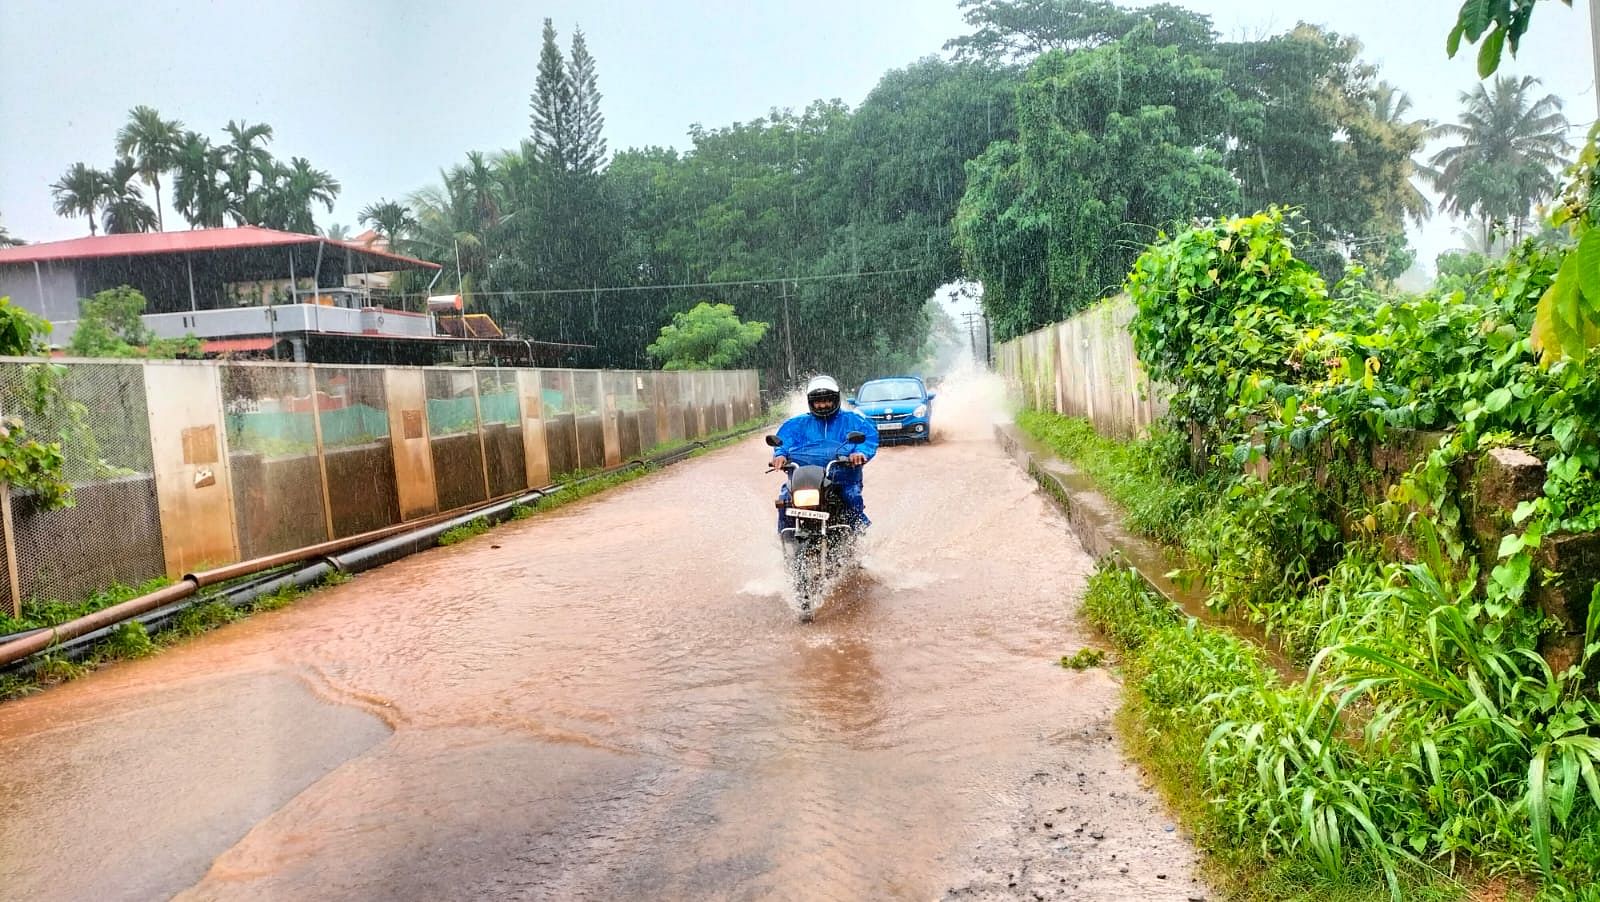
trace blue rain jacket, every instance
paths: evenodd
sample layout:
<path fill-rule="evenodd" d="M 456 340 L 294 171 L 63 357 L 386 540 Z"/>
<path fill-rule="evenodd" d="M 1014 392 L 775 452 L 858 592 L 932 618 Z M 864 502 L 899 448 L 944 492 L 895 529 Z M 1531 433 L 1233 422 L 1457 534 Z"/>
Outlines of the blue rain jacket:
<path fill-rule="evenodd" d="M 838 456 L 859 452 L 871 460 L 878 450 L 879 440 L 876 427 L 873 422 L 858 412 L 841 409 L 826 420 L 807 414 L 792 417 L 781 426 L 777 434 L 782 444 L 773 450 L 773 457 L 784 456 L 796 464 L 808 466 L 823 466 Z M 862 483 L 862 467 L 836 467 L 833 472 L 834 483 L 846 488 L 846 495 L 859 499 L 859 487 Z M 861 431 L 866 440 L 858 444 L 846 443 L 845 438 L 850 431 Z"/>

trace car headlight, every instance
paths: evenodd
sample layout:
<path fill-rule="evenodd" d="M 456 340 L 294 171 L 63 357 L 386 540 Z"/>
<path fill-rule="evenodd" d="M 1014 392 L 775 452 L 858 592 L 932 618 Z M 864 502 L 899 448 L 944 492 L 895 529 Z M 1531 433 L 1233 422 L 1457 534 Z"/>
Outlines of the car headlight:
<path fill-rule="evenodd" d="M 914 410 L 912 415 L 917 418 L 921 418 L 927 415 L 928 409 L 927 405 L 923 404 L 917 406 Z"/>
<path fill-rule="evenodd" d="M 793 494 L 793 503 L 795 507 L 803 508 L 820 507 L 820 490 L 816 489 L 798 489 Z"/>

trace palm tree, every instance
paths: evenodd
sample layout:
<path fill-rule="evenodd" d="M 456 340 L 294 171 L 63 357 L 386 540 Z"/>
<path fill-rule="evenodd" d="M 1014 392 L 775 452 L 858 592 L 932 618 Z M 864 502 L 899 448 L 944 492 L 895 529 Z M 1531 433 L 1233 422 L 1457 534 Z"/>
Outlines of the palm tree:
<path fill-rule="evenodd" d="M 129 157 L 120 157 L 107 175 L 109 193 L 102 213 L 103 227 L 106 234 L 121 234 L 151 231 L 158 227 L 158 218 L 154 210 L 143 200 L 142 193 L 136 181 L 140 174 L 138 162 Z"/>
<path fill-rule="evenodd" d="M 1433 125 L 1430 120 L 1407 118 L 1414 104 L 1406 92 L 1384 81 L 1379 81 L 1367 96 L 1369 106 L 1368 111 L 1376 121 L 1398 132 L 1407 134 L 1419 139 L 1426 135 Z M 1417 186 L 1408 179 L 1402 203 L 1407 217 L 1419 225 L 1433 214 L 1433 205 Z M 1428 167 L 1412 160 L 1412 168 L 1415 173 L 1427 177 Z"/>
<path fill-rule="evenodd" d="M 330 223 L 322 232 L 323 236 L 331 240 L 340 241 L 348 240 L 349 236 L 349 231 L 347 227 L 338 223 Z"/>
<path fill-rule="evenodd" d="M 441 172 L 441 184 L 419 190 L 408 199 L 416 211 L 412 235 L 408 243 L 408 251 L 424 259 L 443 264 L 454 278 L 448 285 L 467 295 L 481 283 L 487 268 L 485 256 L 485 239 L 498 220 L 498 199 L 492 189 L 482 193 L 473 186 L 470 167 L 458 167 Z M 486 180 L 480 187 L 492 186 L 492 172 L 485 166 L 481 172 Z"/>
<path fill-rule="evenodd" d="M 102 207 L 110 200 L 111 190 L 108 175 L 102 171 L 79 162 L 72 165 L 60 179 L 51 185 L 54 202 L 54 211 L 62 217 L 87 216 L 92 237 L 96 233 L 96 218 Z"/>
<path fill-rule="evenodd" d="M 154 108 L 141 105 L 130 111 L 129 120 L 119 131 L 116 144 L 117 154 L 134 157 L 140 177 L 154 190 L 157 230 L 164 230 L 164 221 L 161 206 L 160 174 L 175 167 L 181 143 L 184 139 L 183 124 L 177 120 L 164 120 Z"/>
<path fill-rule="evenodd" d="M 27 243 L 21 239 L 11 236 L 3 224 L 0 224 L 0 247 L 20 246 Z"/>
<path fill-rule="evenodd" d="M 231 121 L 224 127 L 230 138 L 223 148 L 227 162 L 228 187 L 230 195 L 230 211 L 237 224 L 253 224 L 259 217 L 263 199 L 251 197 L 251 174 L 260 174 L 264 181 L 270 181 L 276 170 L 276 163 L 265 146 L 273 137 L 273 128 L 266 124 L 249 125 L 243 121 Z"/>
<path fill-rule="evenodd" d="M 1532 206 L 1555 193 L 1558 173 L 1572 147 L 1567 142 L 1568 121 L 1561 112 L 1561 100 L 1551 93 L 1535 100 L 1533 92 L 1540 82 L 1531 76 L 1500 76 L 1489 89 L 1482 84 L 1460 96 L 1463 106 L 1460 122 L 1437 125 L 1430 130 L 1430 137 L 1456 138 L 1459 142 L 1436 153 L 1430 160 L 1429 180 L 1444 195 L 1443 208 L 1453 214 L 1478 218 L 1486 239 L 1495 221 L 1511 224 L 1511 243 L 1518 243 Z"/>
<path fill-rule="evenodd" d="M 311 209 L 313 204 L 320 203 L 331 213 L 336 199 L 341 190 L 341 184 L 327 172 L 313 168 L 306 158 L 292 157 L 288 167 L 279 167 L 279 189 L 283 197 L 288 216 L 284 227 L 289 230 L 309 234 L 315 234 L 315 224 Z"/>
<path fill-rule="evenodd" d="M 392 250 L 397 250 L 401 234 L 415 227 L 417 223 L 409 207 L 401 203 L 380 198 L 380 200 L 362 209 L 358 215 L 359 220 L 384 236 Z"/>
<path fill-rule="evenodd" d="M 215 228 L 223 226 L 229 207 L 229 198 L 226 184 L 222 181 L 227 165 L 227 154 L 224 148 L 215 147 L 202 135 L 189 131 L 183 136 L 175 156 L 174 206 L 179 213 L 185 216 L 192 228 Z"/>

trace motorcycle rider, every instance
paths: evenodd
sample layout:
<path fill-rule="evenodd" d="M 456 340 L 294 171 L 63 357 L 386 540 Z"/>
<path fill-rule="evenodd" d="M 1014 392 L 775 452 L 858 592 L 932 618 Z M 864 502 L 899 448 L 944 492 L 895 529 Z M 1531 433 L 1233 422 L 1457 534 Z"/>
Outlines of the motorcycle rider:
<path fill-rule="evenodd" d="M 876 426 L 861 413 L 841 409 L 841 395 L 838 382 L 829 375 L 817 375 L 807 383 L 805 391 L 808 413 L 789 418 L 776 433 L 780 444 L 774 448 L 771 466 L 780 470 L 789 463 L 805 466 L 823 466 L 842 455 L 848 457 L 851 466 L 833 468 L 832 477 L 849 509 L 855 530 L 863 530 L 871 524 L 865 513 L 862 492 L 862 466 L 875 456 L 879 442 Z M 789 490 L 786 484 L 780 492 L 778 523 L 780 531 L 793 524 L 783 512 L 789 500 Z M 852 432 L 861 432 L 866 439 L 859 443 L 848 443 L 845 438 Z"/>

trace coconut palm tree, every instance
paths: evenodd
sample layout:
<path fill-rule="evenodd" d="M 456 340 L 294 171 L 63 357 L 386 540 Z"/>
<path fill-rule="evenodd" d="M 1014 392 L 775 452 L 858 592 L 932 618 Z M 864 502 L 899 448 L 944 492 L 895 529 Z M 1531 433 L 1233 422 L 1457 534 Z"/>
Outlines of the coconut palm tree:
<path fill-rule="evenodd" d="M 54 212 L 63 217 L 84 216 L 88 218 L 91 236 L 97 234 L 96 217 L 111 197 L 111 187 L 107 173 L 79 162 L 73 164 L 61 178 L 51 185 L 54 202 Z"/>
<path fill-rule="evenodd" d="M 229 206 L 228 188 L 224 180 L 227 163 L 226 149 L 213 146 L 207 138 L 190 130 L 182 137 L 175 157 L 174 206 L 188 221 L 192 228 L 216 228 L 224 225 Z"/>
<path fill-rule="evenodd" d="M 21 239 L 11 236 L 3 224 L 0 224 L 0 247 L 20 246 L 27 243 Z"/>
<path fill-rule="evenodd" d="M 391 249 L 397 249 L 402 234 L 414 228 L 417 223 L 410 208 L 405 204 L 380 198 L 377 202 L 373 203 L 362 209 L 358 215 L 360 222 L 374 229 L 386 239 Z"/>
<path fill-rule="evenodd" d="M 139 164 L 131 157 L 120 157 L 107 174 L 108 196 L 101 215 L 105 234 L 122 234 L 152 231 L 157 228 L 158 220 L 156 213 L 143 199 L 137 180 L 140 174 Z"/>
<path fill-rule="evenodd" d="M 457 166 L 441 173 L 441 184 L 419 190 L 408 199 L 415 212 L 415 223 L 407 249 L 418 257 L 446 265 L 446 285 L 468 295 L 474 287 L 485 287 L 483 280 L 488 268 L 486 240 L 499 221 L 499 200 L 491 169 L 484 165 L 481 170 L 482 181 L 475 184 L 470 162 L 468 167 Z"/>
<path fill-rule="evenodd" d="M 1463 106 L 1460 122 L 1437 125 L 1430 130 L 1430 137 L 1458 140 L 1431 157 L 1430 180 L 1444 196 L 1442 207 L 1452 214 L 1473 217 L 1479 220 L 1486 240 L 1496 220 L 1510 225 L 1512 245 L 1520 241 L 1526 219 L 1535 204 L 1553 195 L 1558 186 L 1557 174 L 1572 149 L 1567 140 L 1568 124 L 1556 95 L 1533 96 L 1539 80 L 1530 76 L 1500 76 L 1488 87 L 1482 84 L 1460 95 Z"/>
<path fill-rule="evenodd" d="M 164 230 L 164 221 L 161 206 L 161 174 L 175 166 L 178 153 L 184 138 L 183 123 L 177 120 L 164 120 L 153 107 L 141 105 L 130 111 L 129 120 L 118 132 L 116 148 L 118 154 L 133 157 L 138 167 L 139 176 L 154 192 L 158 230 Z"/>
<path fill-rule="evenodd" d="M 322 232 L 323 236 L 331 240 L 340 241 L 344 241 L 349 239 L 349 228 L 339 223 L 330 223 Z"/>

